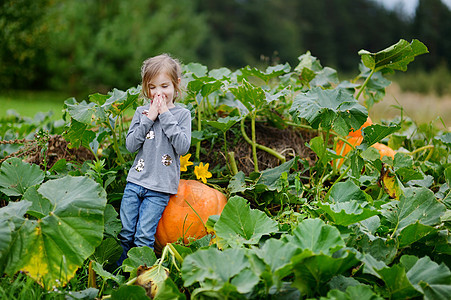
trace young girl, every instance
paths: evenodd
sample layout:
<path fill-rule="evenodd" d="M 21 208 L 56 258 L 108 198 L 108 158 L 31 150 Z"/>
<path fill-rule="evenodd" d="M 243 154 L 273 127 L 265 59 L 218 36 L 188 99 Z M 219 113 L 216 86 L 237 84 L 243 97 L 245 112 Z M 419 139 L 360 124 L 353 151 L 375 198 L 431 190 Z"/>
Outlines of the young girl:
<path fill-rule="evenodd" d="M 138 151 L 133 164 L 129 172 L 120 208 L 120 217 L 122 224 L 122 229 L 119 235 L 123 252 L 118 262 L 119 266 L 127 256 L 127 252 L 134 246 L 148 246 L 153 249 L 157 225 L 165 208 L 168 203 L 170 195 L 177 193 L 180 176 L 180 156 L 188 152 L 191 141 L 191 116 L 190 111 L 174 104 L 175 100 L 180 96 L 181 68 L 179 62 L 168 55 L 164 54 L 144 60 L 141 71 L 142 81 L 142 92 L 145 98 L 150 100 L 150 104 L 139 107 L 136 110 L 126 137 L 126 148 L 132 153 Z"/>

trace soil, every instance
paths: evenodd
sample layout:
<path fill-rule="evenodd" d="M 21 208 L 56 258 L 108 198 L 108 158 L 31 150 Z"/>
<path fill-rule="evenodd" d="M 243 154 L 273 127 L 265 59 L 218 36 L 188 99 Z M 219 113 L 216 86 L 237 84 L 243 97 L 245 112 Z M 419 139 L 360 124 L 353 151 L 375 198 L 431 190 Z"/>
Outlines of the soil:
<path fill-rule="evenodd" d="M 316 160 L 316 156 L 312 150 L 304 145 L 317 135 L 315 132 L 292 127 L 281 129 L 260 123 L 256 123 L 256 142 L 261 145 L 268 147 L 284 155 L 287 161 L 297 156 L 308 160 L 312 163 Z M 238 171 L 242 171 L 247 175 L 254 171 L 254 165 L 251 145 L 244 140 L 241 135 L 237 138 L 231 130 L 227 136 L 228 146 L 228 152 L 233 151 L 235 156 Z M 201 156 L 201 161 L 205 163 L 209 163 L 212 168 L 217 165 L 222 166 L 226 165 L 223 140 L 218 140 L 220 141 L 212 145 L 206 142 L 202 143 L 202 147 L 207 150 L 207 153 Z M 257 158 L 260 171 L 269 168 L 273 168 L 280 165 L 280 161 L 274 156 L 262 150 L 257 149 Z M 247 126 L 246 131 L 247 135 L 251 137 L 250 126 Z"/>
<path fill-rule="evenodd" d="M 83 147 L 75 148 L 68 148 L 68 142 L 60 135 L 53 135 L 49 137 L 47 153 L 47 169 L 50 169 L 58 160 L 62 159 L 66 159 L 66 161 L 73 161 L 78 163 L 82 163 L 88 160 L 94 160 L 95 158 L 91 151 Z M 44 156 L 41 152 L 41 147 L 35 147 L 35 151 L 26 157 L 25 161 L 39 165 L 43 168 L 43 162 Z"/>
<path fill-rule="evenodd" d="M 317 134 L 315 132 L 292 127 L 281 129 L 257 122 L 256 127 L 256 140 L 258 144 L 271 148 L 276 151 L 285 156 L 287 161 L 297 156 L 304 158 L 313 163 L 317 157 L 305 144 Z M 94 155 L 87 149 L 83 147 L 77 148 L 68 148 L 68 142 L 60 135 L 51 135 L 49 139 L 47 153 L 47 169 L 51 168 L 58 160 L 63 159 L 80 163 L 89 160 L 95 160 Z M 243 172 L 247 175 L 254 171 L 254 165 L 252 153 L 252 147 L 244 139 L 241 135 L 235 136 L 230 130 L 227 137 L 228 145 L 228 153 L 233 150 L 238 170 Z M 213 145 L 208 142 L 203 142 L 202 147 L 206 150 L 201 157 L 201 161 L 210 164 L 210 170 L 216 166 L 220 167 L 226 165 L 223 140 L 219 137 Z M 260 171 L 280 165 L 280 161 L 272 155 L 264 151 L 257 149 L 257 157 Z M 25 161 L 39 165 L 44 169 L 43 160 L 44 156 L 41 152 L 41 148 L 35 144 L 27 151 L 28 155 L 24 159 Z M 251 136 L 250 127 L 248 125 L 246 131 L 249 137 Z"/>

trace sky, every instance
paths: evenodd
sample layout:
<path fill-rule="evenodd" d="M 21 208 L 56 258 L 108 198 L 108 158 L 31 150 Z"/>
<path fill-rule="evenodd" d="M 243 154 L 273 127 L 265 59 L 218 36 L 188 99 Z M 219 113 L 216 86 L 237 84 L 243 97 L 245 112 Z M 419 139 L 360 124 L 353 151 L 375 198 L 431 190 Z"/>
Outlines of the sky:
<path fill-rule="evenodd" d="M 393 8 L 397 6 L 398 4 L 402 4 L 407 14 L 407 15 L 411 16 L 414 14 L 416 7 L 418 3 L 418 0 L 376 0 L 374 1 L 379 2 L 383 4 L 388 8 Z M 440 0 L 444 3 L 451 9 L 451 0 Z"/>

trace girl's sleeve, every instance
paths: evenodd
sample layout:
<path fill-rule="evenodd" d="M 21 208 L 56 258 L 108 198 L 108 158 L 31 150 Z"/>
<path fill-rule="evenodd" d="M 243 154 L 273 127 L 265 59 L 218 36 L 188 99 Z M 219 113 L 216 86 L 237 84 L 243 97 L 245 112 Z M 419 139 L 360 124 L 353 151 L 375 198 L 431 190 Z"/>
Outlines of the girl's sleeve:
<path fill-rule="evenodd" d="M 186 154 L 189 150 L 191 143 L 191 115 L 189 111 L 185 110 L 179 120 L 176 119 L 173 114 L 169 111 L 163 114 L 159 115 L 160 122 L 163 130 L 166 135 L 174 148 L 177 154 L 182 155 Z"/>
<path fill-rule="evenodd" d="M 137 151 L 142 145 L 145 140 L 146 135 L 151 128 L 154 122 L 145 115 L 137 108 L 134 115 L 127 134 L 126 141 L 126 149 L 132 153 Z"/>

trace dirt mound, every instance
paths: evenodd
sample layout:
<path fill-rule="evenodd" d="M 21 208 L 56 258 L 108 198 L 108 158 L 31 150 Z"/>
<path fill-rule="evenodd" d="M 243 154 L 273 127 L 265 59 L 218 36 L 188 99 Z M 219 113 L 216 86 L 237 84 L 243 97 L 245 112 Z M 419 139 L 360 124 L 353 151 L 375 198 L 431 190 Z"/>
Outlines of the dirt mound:
<path fill-rule="evenodd" d="M 36 145 L 34 146 L 34 150 L 24 159 L 25 161 L 39 165 L 43 168 L 44 157 L 46 157 L 47 169 L 50 169 L 58 160 L 62 159 L 66 159 L 66 161 L 74 161 L 78 163 L 81 163 L 87 160 L 94 160 L 95 158 L 93 154 L 87 149 L 83 147 L 70 149 L 68 146 L 68 142 L 60 135 L 53 135 L 49 137 L 48 145 L 46 152 L 42 153 L 42 148 Z"/>
<path fill-rule="evenodd" d="M 304 158 L 313 162 L 317 156 L 304 144 L 317 135 L 315 132 L 292 127 L 282 129 L 260 123 L 256 123 L 256 142 L 261 145 L 265 146 L 272 149 L 285 156 L 287 161 L 297 156 Z M 227 139 L 228 143 L 228 152 L 233 151 L 234 153 L 238 171 L 242 171 L 247 175 L 254 171 L 254 165 L 251 145 L 244 140 L 241 135 L 237 137 L 233 135 L 233 131 L 228 131 Z M 212 169 L 217 165 L 222 166 L 226 165 L 223 140 L 219 139 L 213 146 L 208 142 L 203 142 L 202 147 L 206 150 L 206 154 L 201 155 L 201 161 L 205 163 L 209 163 Z M 259 169 L 262 170 L 280 165 L 280 161 L 274 156 L 262 150 L 257 149 L 257 157 L 259 165 Z M 251 137 L 250 126 L 246 126 L 246 134 Z"/>

